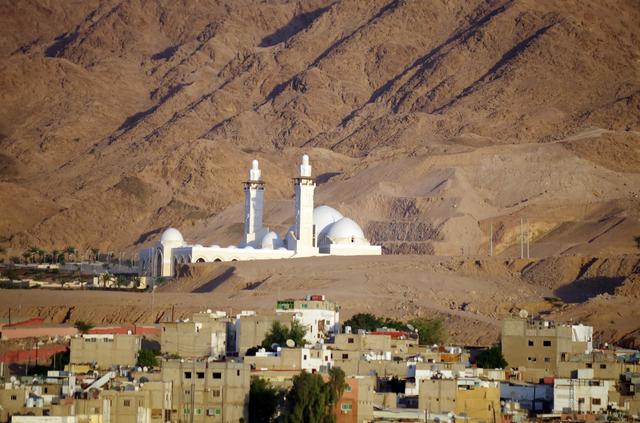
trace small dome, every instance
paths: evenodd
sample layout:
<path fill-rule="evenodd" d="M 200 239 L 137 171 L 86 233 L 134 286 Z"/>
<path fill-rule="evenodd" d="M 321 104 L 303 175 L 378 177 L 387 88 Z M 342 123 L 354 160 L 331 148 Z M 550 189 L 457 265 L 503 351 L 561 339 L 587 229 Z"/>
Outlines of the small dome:
<path fill-rule="evenodd" d="M 277 249 L 282 248 L 284 244 L 282 240 L 278 234 L 272 231 L 264 236 L 261 241 L 261 249 Z"/>
<path fill-rule="evenodd" d="M 349 218 L 344 217 L 332 225 L 328 228 L 327 237 L 331 239 L 335 243 L 340 243 L 349 242 L 353 239 L 358 240 L 364 239 L 364 233 L 358 224 Z"/>
<path fill-rule="evenodd" d="M 242 247 L 246 250 L 254 250 L 254 247 L 253 247 L 249 245 L 248 245 L 244 247 Z"/>
<path fill-rule="evenodd" d="M 181 233 L 176 229 L 172 227 L 170 227 L 163 232 L 160 241 L 162 243 L 170 242 L 174 242 L 183 243 L 184 239 Z"/>
<path fill-rule="evenodd" d="M 329 206 L 325 205 L 320 206 L 315 208 L 313 212 L 313 220 L 316 227 L 316 232 L 320 239 L 325 235 L 327 231 L 329 226 L 338 221 L 344 217 L 340 212 L 333 208 Z"/>

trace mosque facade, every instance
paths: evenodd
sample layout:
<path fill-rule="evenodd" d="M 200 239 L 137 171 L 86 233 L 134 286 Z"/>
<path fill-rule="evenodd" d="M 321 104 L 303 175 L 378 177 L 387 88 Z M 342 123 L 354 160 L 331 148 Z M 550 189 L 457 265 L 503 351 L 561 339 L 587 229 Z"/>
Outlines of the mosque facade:
<path fill-rule="evenodd" d="M 177 229 L 169 228 L 164 231 L 159 242 L 155 246 L 140 251 L 139 256 L 141 274 L 153 277 L 173 277 L 180 265 L 188 263 L 253 260 L 324 256 L 381 255 L 381 247 L 370 244 L 359 225 L 333 208 L 325 205 L 314 208 L 314 192 L 316 185 L 308 155 L 304 155 L 300 166 L 299 175 L 294 180 L 294 200 L 295 222 L 282 237 L 276 233 L 263 226 L 264 195 L 265 187 L 258 161 L 253 160 L 248 180 L 243 183 L 245 197 L 243 238 L 238 246 L 222 247 L 218 245 L 207 246 L 188 244 Z"/>

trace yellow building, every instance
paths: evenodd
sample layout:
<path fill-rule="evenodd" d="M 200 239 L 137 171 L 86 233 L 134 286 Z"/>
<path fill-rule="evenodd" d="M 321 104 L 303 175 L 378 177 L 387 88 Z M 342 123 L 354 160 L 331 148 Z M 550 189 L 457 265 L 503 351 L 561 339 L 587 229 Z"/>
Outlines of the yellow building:
<path fill-rule="evenodd" d="M 227 348 L 227 331 L 228 319 L 223 315 L 212 313 L 198 313 L 193 315 L 193 319 L 189 321 L 179 322 L 163 322 L 161 325 L 161 349 L 163 353 L 174 354 L 182 358 L 212 357 L 217 359 L 225 356 Z"/>
<path fill-rule="evenodd" d="M 418 408 L 431 413 L 440 414 L 452 412 L 457 416 L 465 416 L 477 422 L 491 423 L 500 421 L 500 391 L 498 382 L 489 382 L 478 379 L 428 379 L 420 381 Z"/>
<path fill-rule="evenodd" d="M 137 335 L 111 334 L 86 334 L 79 337 L 71 339 L 70 350 L 70 365 L 95 364 L 100 369 L 108 369 L 114 366 L 135 366 L 138 353 L 141 347 L 141 337 Z"/>

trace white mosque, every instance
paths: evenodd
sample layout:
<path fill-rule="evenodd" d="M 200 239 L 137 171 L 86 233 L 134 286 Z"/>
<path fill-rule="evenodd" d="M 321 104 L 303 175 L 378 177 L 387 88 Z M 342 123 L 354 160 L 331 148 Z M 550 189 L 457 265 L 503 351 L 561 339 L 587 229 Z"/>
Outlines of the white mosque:
<path fill-rule="evenodd" d="M 205 246 L 187 244 L 179 231 L 174 228 L 169 228 L 164 231 L 159 242 L 153 247 L 142 250 L 139 254 L 140 258 L 141 274 L 153 277 L 174 277 L 177 266 L 187 263 L 254 260 L 336 255 L 381 255 L 381 247 L 370 245 L 359 225 L 333 208 L 325 205 L 314 208 L 314 191 L 316 186 L 308 156 L 304 154 L 300 168 L 300 175 L 294 179 L 295 201 L 295 222 L 282 237 L 262 225 L 265 182 L 261 178 L 261 171 L 257 160 L 253 160 L 248 181 L 243 183 L 245 196 L 244 236 L 239 246 L 222 247 L 217 245 Z"/>

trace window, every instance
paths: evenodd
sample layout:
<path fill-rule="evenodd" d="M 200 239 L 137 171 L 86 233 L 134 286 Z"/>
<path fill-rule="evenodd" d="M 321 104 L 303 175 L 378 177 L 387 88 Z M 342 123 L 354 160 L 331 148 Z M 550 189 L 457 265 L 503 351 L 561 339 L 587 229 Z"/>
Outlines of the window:
<path fill-rule="evenodd" d="M 545 363 L 549 363 L 550 362 L 550 358 L 549 357 L 545 357 L 544 360 Z"/>
<path fill-rule="evenodd" d="M 197 375 L 197 379 L 204 379 L 205 375 L 205 373 L 203 372 L 197 372 L 196 375 Z"/>
<path fill-rule="evenodd" d="M 551 347 L 551 345 L 552 345 L 550 340 L 547 340 L 543 341 L 543 346 L 546 347 Z"/>
<path fill-rule="evenodd" d="M 48 394 L 48 387 L 44 387 L 44 393 L 47 394 Z"/>
<path fill-rule="evenodd" d="M 11 395 L 11 399 L 12 401 L 16 401 L 17 400 L 17 396 L 15 395 Z"/>
<path fill-rule="evenodd" d="M 212 397 L 216 398 L 219 397 L 220 397 L 221 391 L 218 389 L 213 389 L 212 392 Z"/>
<path fill-rule="evenodd" d="M 533 345 L 534 347 L 534 342 L 533 340 L 529 340 L 528 342 L 528 346 L 532 347 Z"/>
<path fill-rule="evenodd" d="M 605 369 L 607 368 L 606 364 L 600 364 L 600 369 Z"/>
<path fill-rule="evenodd" d="M 189 390 L 185 390 L 184 392 L 185 396 L 189 396 L 191 395 L 191 391 Z"/>
<path fill-rule="evenodd" d="M 585 398 L 578 398 L 578 403 L 580 404 L 584 404 L 585 402 Z"/>
<path fill-rule="evenodd" d="M 202 415 L 203 410 L 199 408 L 196 408 L 195 410 L 195 414 L 198 415 Z"/>
<path fill-rule="evenodd" d="M 344 412 L 350 412 L 352 409 L 352 404 L 350 403 L 342 403 L 341 406 L 341 410 Z"/>
<path fill-rule="evenodd" d="M 305 355 L 307 354 L 303 355 L 303 360 L 307 360 L 307 355 Z"/>
<path fill-rule="evenodd" d="M 344 353 L 343 355 L 342 353 L 342 359 L 348 359 L 348 354 Z"/>
<path fill-rule="evenodd" d="M 239 378 L 240 375 L 240 370 L 238 369 L 236 373 Z"/>
<path fill-rule="evenodd" d="M 184 378 L 187 379 L 191 379 L 192 375 L 192 372 L 188 371 L 185 371 L 184 374 Z"/>
<path fill-rule="evenodd" d="M 346 384 L 344 388 L 344 392 L 352 392 L 352 387 L 350 385 Z"/>
<path fill-rule="evenodd" d="M 131 405 L 130 402 L 130 400 L 126 399 L 124 400 L 123 401 L 123 406 L 128 407 Z"/>
<path fill-rule="evenodd" d="M 349 339 L 348 337 L 348 342 L 349 344 L 353 344 L 354 342 L 354 338 L 350 337 Z"/>
<path fill-rule="evenodd" d="M 215 379 L 221 379 L 221 372 L 213 372 L 212 376 L 214 380 Z"/>
<path fill-rule="evenodd" d="M 187 407 L 186 406 L 183 410 L 183 414 L 185 415 L 189 415 L 190 413 L 190 409 Z"/>
<path fill-rule="evenodd" d="M 591 404 L 594 405 L 601 405 L 601 399 L 599 398 L 591 398 Z"/>
<path fill-rule="evenodd" d="M 586 368 L 592 368 L 592 363 L 586 363 Z"/>

